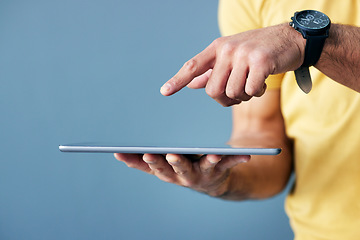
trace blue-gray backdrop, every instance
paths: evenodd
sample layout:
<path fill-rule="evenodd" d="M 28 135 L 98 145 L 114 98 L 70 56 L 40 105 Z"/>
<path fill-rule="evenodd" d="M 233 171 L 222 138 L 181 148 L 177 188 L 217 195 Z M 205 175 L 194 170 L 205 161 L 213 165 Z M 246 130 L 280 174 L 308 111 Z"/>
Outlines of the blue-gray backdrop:
<path fill-rule="evenodd" d="M 217 2 L 206 0 L 188 1 L 104 0 L 0 0 L 0 178 L 0 239 L 182 239 L 289 239 L 293 236 L 283 209 L 284 193 L 272 199 L 263 201 L 233 202 L 222 201 L 176 186 L 162 182 L 154 177 L 129 168 L 115 160 L 111 154 L 66 154 L 58 151 L 58 144 L 76 142 L 106 142 L 151 143 L 160 141 L 173 143 L 188 142 L 201 142 L 206 145 L 226 141 L 231 131 L 231 109 L 221 107 L 200 90 L 187 89 L 171 97 L 160 96 L 159 88 L 167 80 L 191 57 L 200 51 L 219 35 L 217 23 Z"/>

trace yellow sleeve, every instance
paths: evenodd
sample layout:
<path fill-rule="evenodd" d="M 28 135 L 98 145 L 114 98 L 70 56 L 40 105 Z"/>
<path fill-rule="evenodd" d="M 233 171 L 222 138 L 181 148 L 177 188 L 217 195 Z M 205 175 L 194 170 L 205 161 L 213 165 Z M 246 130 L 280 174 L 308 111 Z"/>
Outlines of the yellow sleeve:
<path fill-rule="evenodd" d="M 242 32 L 250 30 L 264 27 L 262 23 L 262 12 L 264 4 L 264 0 L 219 0 L 218 17 L 219 28 L 222 35 L 224 36 L 233 35 Z M 283 73 L 278 75 L 272 75 L 267 78 L 266 83 L 269 89 L 280 88 L 283 76 Z"/>
<path fill-rule="evenodd" d="M 261 7 L 263 0 L 219 0 L 218 19 L 220 31 L 223 36 L 232 35 L 237 33 L 246 31 L 262 27 L 261 22 L 260 13 Z"/>

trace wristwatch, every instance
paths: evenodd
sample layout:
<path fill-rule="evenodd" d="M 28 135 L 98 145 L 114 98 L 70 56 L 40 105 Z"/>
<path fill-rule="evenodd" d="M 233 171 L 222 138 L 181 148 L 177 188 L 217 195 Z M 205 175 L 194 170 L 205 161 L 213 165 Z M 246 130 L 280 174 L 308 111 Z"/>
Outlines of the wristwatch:
<path fill-rule="evenodd" d="M 294 16 L 291 19 L 290 26 L 302 34 L 302 35 L 306 40 L 304 62 L 299 68 L 295 70 L 295 75 L 298 85 L 305 93 L 309 93 L 312 87 L 312 83 L 310 74 L 309 67 L 315 65 L 319 59 L 326 39 L 329 35 L 329 31 L 331 22 L 328 16 L 321 12 L 314 10 L 303 10 L 305 11 L 295 12 Z"/>

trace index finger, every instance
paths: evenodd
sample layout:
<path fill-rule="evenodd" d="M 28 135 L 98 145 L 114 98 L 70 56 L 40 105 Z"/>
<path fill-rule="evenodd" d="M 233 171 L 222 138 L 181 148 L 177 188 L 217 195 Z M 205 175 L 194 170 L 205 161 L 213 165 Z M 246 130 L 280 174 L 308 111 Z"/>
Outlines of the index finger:
<path fill-rule="evenodd" d="M 163 96 L 169 96 L 177 92 L 183 88 L 188 84 L 196 77 L 204 73 L 208 70 L 212 68 L 216 56 L 214 44 L 212 43 L 206 48 L 201 52 L 191 59 L 185 63 L 181 69 L 169 80 L 162 86 L 160 91 Z"/>

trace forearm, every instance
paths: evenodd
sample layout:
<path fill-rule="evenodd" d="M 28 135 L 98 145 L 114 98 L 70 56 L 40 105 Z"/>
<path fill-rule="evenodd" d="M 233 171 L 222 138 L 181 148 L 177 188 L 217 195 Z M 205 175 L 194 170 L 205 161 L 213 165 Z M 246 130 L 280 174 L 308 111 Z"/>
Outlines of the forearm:
<path fill-rule="evenodd" d="M 250 161 L 246 163 L 237 165 L 231 169 L 224 188 L 217 196 L 224 199 L 233 200 L 256 199 L 270 197 L 280 192 L 286 185 L 291 174 L 292 168 L 292 144 L 286 134 L 284 122 L 280 107 L 280 90 L 270 89 L 260 98 L 255 98 L 250 101 L 242 103 L 233 107 L 233 124 L 232 133 L 229 144 L 234 147 L 247 147 L 282 148 L 281 155 L 271 156 L 252 156 Z"/>
<path fill-rule="evenodd" d="M 315 67 L 332 79 L 358 92 L 360 92 L 360 43 L 360 28 L 348 25 L 332 24 L 330 30 L 329 37 L 326 41 L 320 58 Z"/>
<path fill-rule="evenodd" d="M 282 151 L 280 155 L 272 156 L 252 156 L 250 161 L 244 164 L 241 164 L 231 169 L 227 182 L 227 187 L 225 192 L 218 197 L 223 199 L 230 200 L 262 199 L 274 196 L 283 190 L 287 184 L 287 183 L 292 171 L 292 161 L 291 144 L 289 140 L 276 141 L 272 138 L 263 137 L 259 136 L 256 140 L 258 146 L 267 147 L 281 147 Z M 241 142 L 250 142 L 245 137 Z M 245 146 L 238 141 L 237 141 L 238 145 Z"/>

